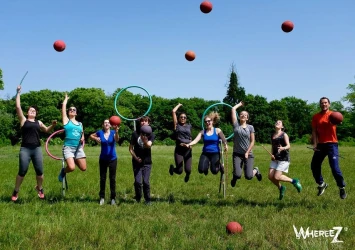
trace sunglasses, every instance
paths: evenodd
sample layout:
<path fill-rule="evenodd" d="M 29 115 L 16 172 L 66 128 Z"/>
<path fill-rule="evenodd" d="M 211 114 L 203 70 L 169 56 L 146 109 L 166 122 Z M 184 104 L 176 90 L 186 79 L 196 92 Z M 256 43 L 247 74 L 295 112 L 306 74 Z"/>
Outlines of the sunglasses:
<path fill-rule="evenodd" d="M 212 120 L 206 120 L 203 122 L 208 123 L 212 122 L 210 121 Z"/>
<path fill-rule="evenodd" d="M 181 119 L 186 119 L 188 117 L 184 116 L 180 116 Z"/>
<path fill-rule="evenodd" d="M 76 109 L 74 108 L 70 108 L 67 110 L 72 111 L 76 111 Z"/>

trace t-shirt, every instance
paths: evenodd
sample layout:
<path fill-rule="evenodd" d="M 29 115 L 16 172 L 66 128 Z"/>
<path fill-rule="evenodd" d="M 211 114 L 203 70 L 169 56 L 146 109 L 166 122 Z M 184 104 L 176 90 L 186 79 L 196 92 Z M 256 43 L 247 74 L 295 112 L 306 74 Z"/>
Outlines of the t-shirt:
<path fill-rule="evenodd" d="M 329 117 L 332 112 L 328 110 L 328 111 L 324 113 L 320 112 L 314 115 L 312 119 L 312 126 L 316 131 L 318 138 L 318 143 L 336 143 L 338 142 L 336 132 L 336 125 L 334 125 L 329 121 Z"/>
<path fill-rule="evenodd" d="M 245 154 L 248 149 L 250 145 L 250 138 L 252 133 L 255 133 L 254 127 L 251 125 L 247 124 L 247 125 L 244 129 L 237 121 L 233 124 L 234 130 L 234 141 L 233 152 L 240 154 Z M 252 154 L 252 150 L 248 153 L 251 154 Z"/>
<path fill-rule="evenodd" d="M 140 137 L 140 133 L 139 135 L 135 130 L 132 134 L 130 144 L 133 145 L 133 149 L 137 157 L 141 158 L 143 164 L 152 164 L 151 153 L 151 148 L 144 148 L 143 146 L 143 142 Z M 153 144 L 155 137 L 156 136 L 152 133 L 149 137 L 148 135 L 148 140 L 152 142 Z"/>
<path fill-rule="evenodd" d="M 192 139 L 191 134 L 191 130 L 192 126 L 191 124 L 187 124 L 183 125 L 178 124 L 177 123 L 175 132 L 176 134 L 176 144 L 177 146 L 181 144 L 179 143 L 187 143 L 191 142 Z"/>
<path fill-rule="evenodd" d="M 22 138 L 21 147 L 26 147 L 33 148 L 38 147 L 41 145 L 40 138 L 40 126 L 38 120 L 36 120 L 33 122 L 26 120 L 21 129 Z"/>
<path fill-rule="evenodd" d="M 109 160 L 115 160 L 117 157 L 115 148 L 116 142 L 114 138 L 115 134 L 115 130 L 110 130 L 110 133 L 108 139 L 105 138 L 104 133 L 105 133 L 104 130 L 101 130 L 96 132 L 96 135 L 100 138 L 101 142 L 101 148 L 100 159 L 111 161 Z"/>

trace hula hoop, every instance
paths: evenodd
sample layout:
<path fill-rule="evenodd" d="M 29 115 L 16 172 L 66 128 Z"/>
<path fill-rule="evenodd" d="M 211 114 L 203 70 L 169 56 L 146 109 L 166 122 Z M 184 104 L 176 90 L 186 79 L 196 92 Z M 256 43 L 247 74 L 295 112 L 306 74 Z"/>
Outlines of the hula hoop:
<path fill-rule="evenodd" d="M 145 88 L 138 86 L 128 86 L 128 87 L 121 89 L 117 94 L 115 98 L 114 105 L 116 112 L 122 119 L 130 121 L 134 121 L 140 119 L 142 117 L 147 115 L 150 111 L 152 107 L 152 99 L 149 93 Z M 135 118 L 127 118 L 120 114 L 117 109 L 117 100 L 121 93 L 127 89 L 129 88 L 137 88 L 141 89 L 146 92 L 149 98 L 149 102 L 150 102 L 148 109 L 142 116 Z"/>
<path fill-rule="evenodd" d="M 51 154 L 48 148 L 49 143 L 51 139 L 51 138 L 57 134 L 64 132 L 64 129 L 63 129 L 56 131 L 49 136 L 46 141 L 45 148 L 46 151 L 48 155 L 52 158 L 56 160 L 63 160 L 63 157 L 60 158 Z M 84 148 L 85 142 L 84 140 L 83 144 L 83 148 Z"/>
<path fill-rule="evenodd" d="M 220 105 L 224 105 L 229 107 L 232 108 L 232 106 L 226 103 L 220 102 L 218 103 L 216 103 L 211 105 L 207 108 L 206 109 L 203 114 L 201 121 L 202 126 L 203 130 L 205 129 L 204 126 L 204 118 L 208 110 L 215 106 Z M 226 138 L 228 140 L 233 137 L 234 133 L 232 131 L 232 134 Z M 236 111 L 237 117 L 238 119 L 238 114 Z"/>

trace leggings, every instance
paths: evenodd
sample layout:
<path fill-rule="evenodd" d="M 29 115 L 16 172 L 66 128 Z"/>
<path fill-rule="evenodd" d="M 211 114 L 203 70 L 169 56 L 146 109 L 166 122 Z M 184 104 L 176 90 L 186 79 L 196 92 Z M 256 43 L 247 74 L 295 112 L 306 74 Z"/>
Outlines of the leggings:
<path fill-rule="evenodd" d="M 174 172 L 180 175 L 183 171 L 183 167 L 187 175 L 191 174 L 192 156 L 192 150 L 188 148 L 183 148 L 179 146 L 177 146 L 175 147 L 174 156 L 176 167 L 174 170 Z"/>
<path fill-rule="evenodd" d="M 27 173 L 29 166 L 31 159 L 37 176 L 39 176 L 43 175 L 43 158 L 42 151 L 41 147 L 32 148 L 22 147 L 20 148 L 19 157 L 19 168 L 18 175 L 22 177 L 24 177 Z"/>
<path fill-rule="evenodd" d="M 254 158 L 253 154 L 249 154 L 248 159 L 246 159 L 244 154 L 240 154 L 235 152 L 233 152 L 233 178 L 236 179 L 240 179 L 242 174 L 243 164 L 244 166 L 244 173 L 245 177 L 247 180 L 251 180 L 253 177 L 253 172 Z"/>
<path fill-rule="evenodd" d="M 219 152 L 215 153 L 209 153 L 203 152 L 200 157 L 198 168 L 199 173 L 202 174 L 202 173 L 206 175 L 208 174 L 208 172 L 209 166 L 213 175 L 214 173 L 214 175 L 218 173 L 220 169 L 220 154 Z"/>

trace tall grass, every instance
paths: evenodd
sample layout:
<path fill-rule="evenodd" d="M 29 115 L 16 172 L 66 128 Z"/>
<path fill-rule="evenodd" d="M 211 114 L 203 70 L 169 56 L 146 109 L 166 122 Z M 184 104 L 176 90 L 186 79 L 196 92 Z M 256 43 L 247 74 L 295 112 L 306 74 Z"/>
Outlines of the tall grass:
<path fill-rule="evenodd" d="M 206 176 L 198 174 L 197 167 L 201 146 L 193 147 L 193 171 L 188 183 L 184 183 L 184 175 L 169 176 L 169 164 L 173 163 L 173 146 L 154 146 L 151 180 L 152 206 L 146 206 L 142 203 L 134 203 L 133 176 L 130 156 L 127 147 L 118 147 L 117 152 L 119 157 L 117 177 L 118 205 L 113 207 L 107 203 L 103 207 L 98 205 L 99 180 L 98 161 L 99 147 L 86 147 L 88 168 L 85 173 L 77 169 L 68 175 L 69 189 L 63 199 L 60 192 L 61 186 L 57 179 L 62 163 L 47 156 L 44 149 L 45 180 L 44 185 L 46 200 L 39 200 L 35 191 L 35 176 L 32 164 L 19 192 L 19 200 L 15 203 L 10 201 L 18 168 L 18 147 L 0 148 L 1 173 L 0 204 L 1 217 L 0 230 L 0 249 L 353 249 L 354 243 L 355 218 L 354 214 L 355 200 L 352 190 L 355 179 L 353 171 L 354 147 L 340 147 L 340 153 L 346 159 L 339 159 L 347 186 L 348 197 L 344 200 L 339 199 L 339 192 L 326 159 L 323 164 L 323 175 L 330 187 L 319 198 L 310 168 L 312 153 L 305 145 L 292 145 L 289 177 L 299 177 L 304 188 L 299 194 L 291 184 L 287 184 L 286 195 L 282 201 L 278 201 L 278 190 L 267 178 L 270 156 L 259 146 L 254 147 L 255 163 L 260 169 L 264 179 L 259 183 L 255 178 L 249 181 L 242 178 L 233 189 L 229 183 L 232 169 L 231 152 L 228 153 L 227 196 L 218 193 L 219 176 L 210 173 Z M 343 243 L 331 243 L 332 237 L 303 238 L 297 239 L 292 225 L 298 229 L 329 230 L 337 226 L 345 227 L 338 237 Z M 226 235 L 225 226 L 230 221 L 238 221 L 243 227 L 243 233 L 234 235 Z M 60 157 L 62 149 L 58 146 L 51 146 L 52 153 Z M 107 182 L 106 197 L 109 201 L 109 190 Z"/>

